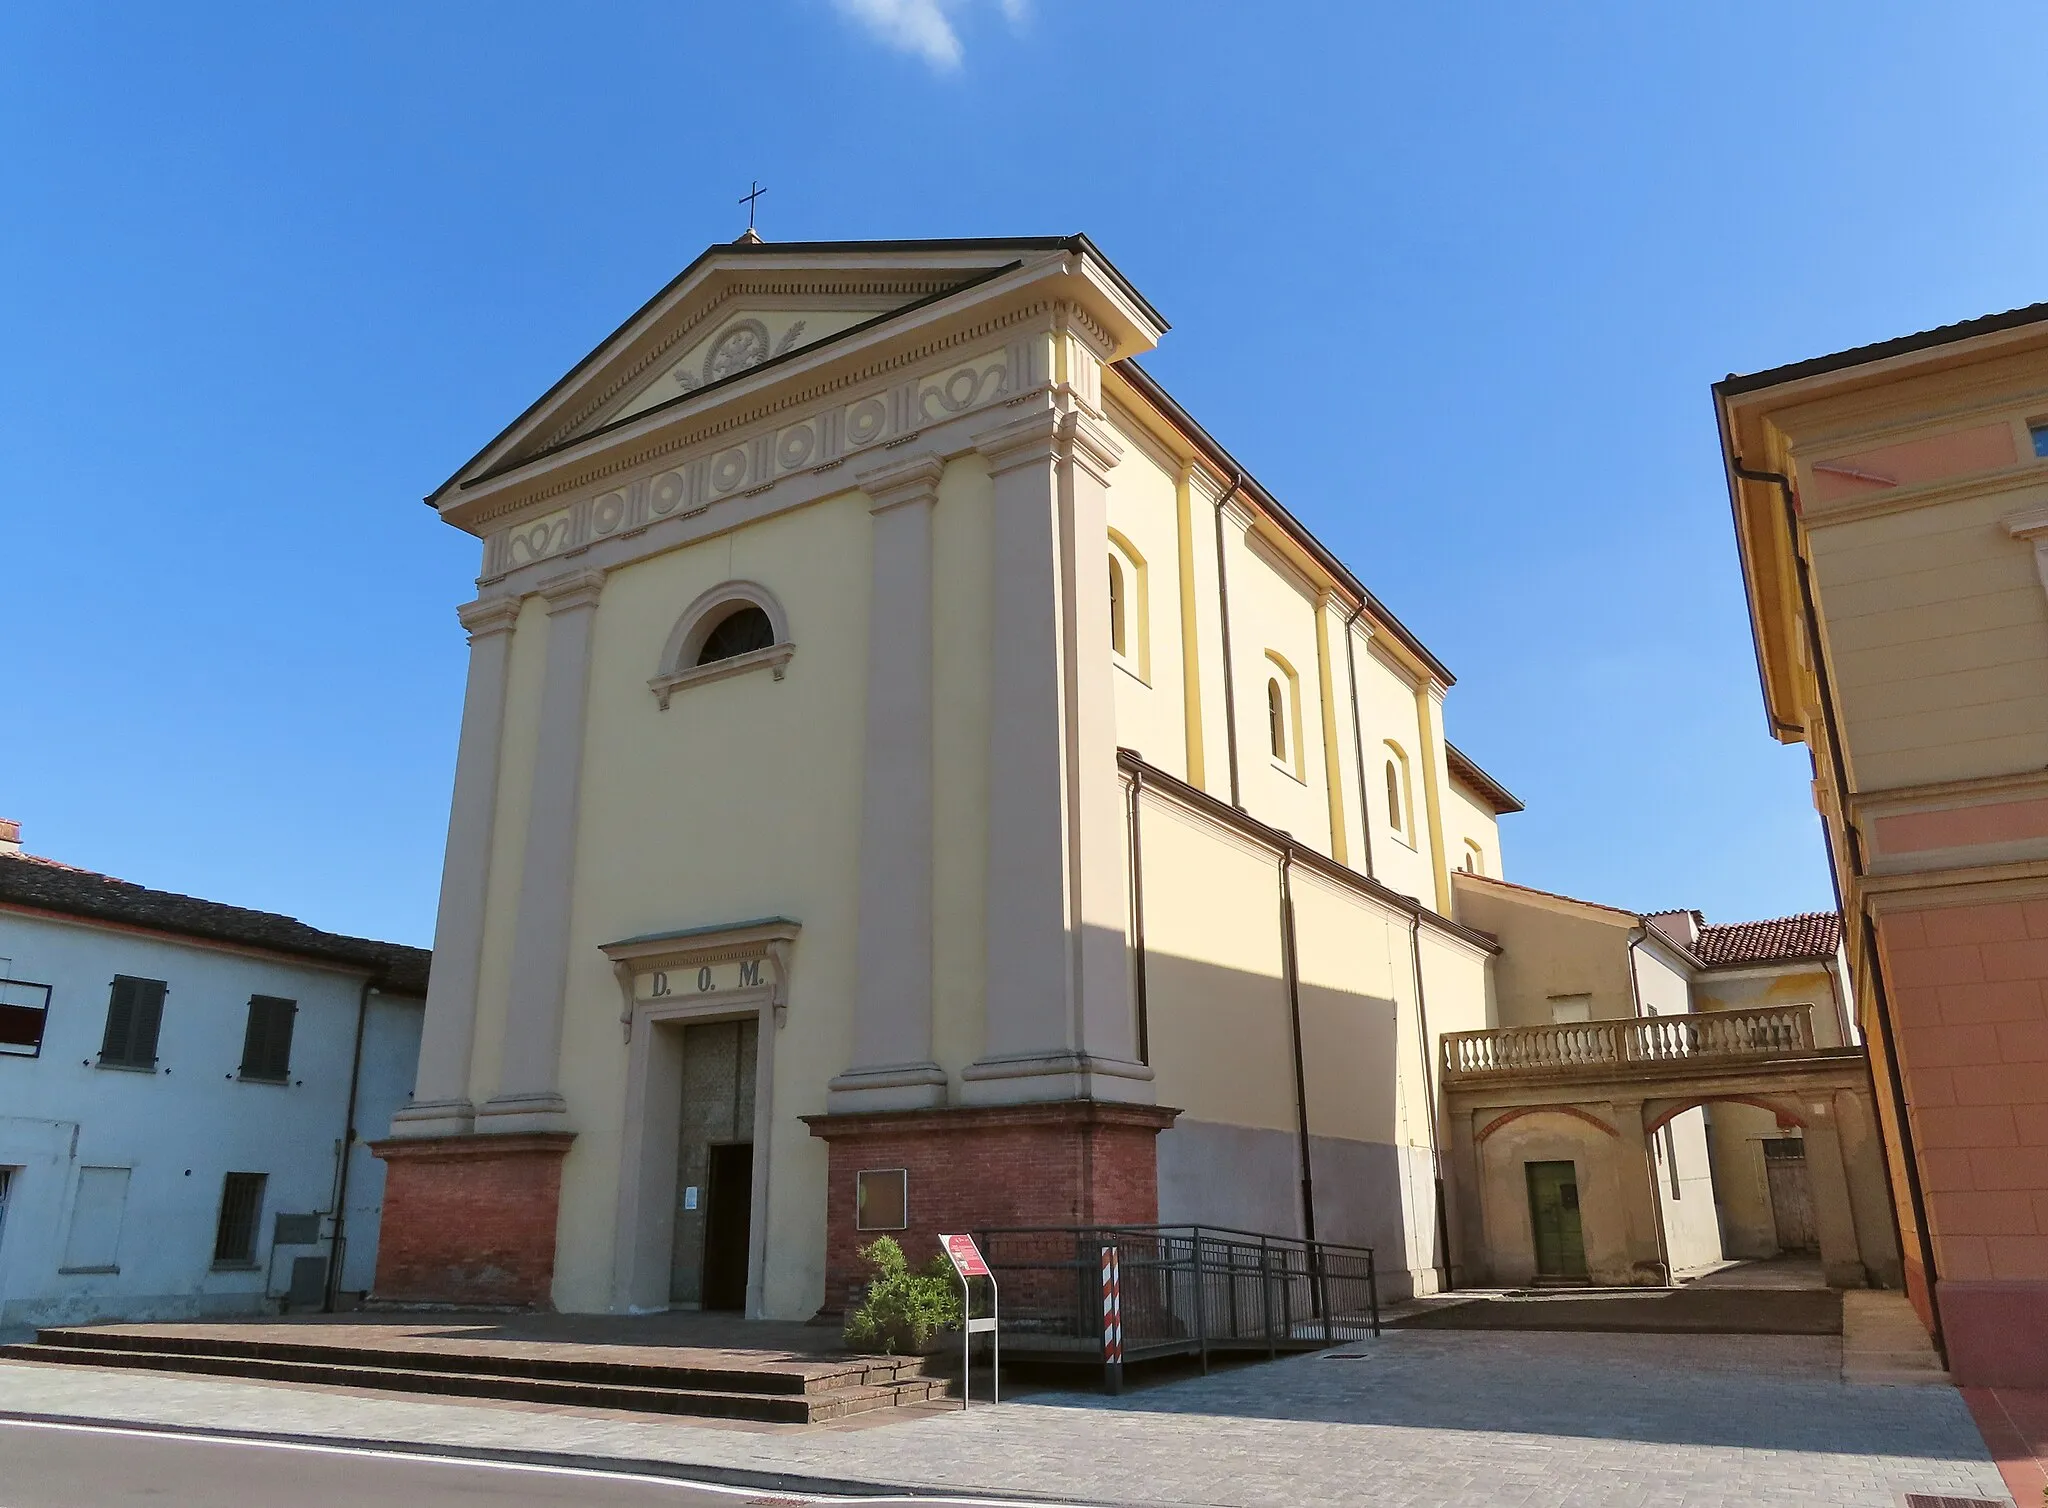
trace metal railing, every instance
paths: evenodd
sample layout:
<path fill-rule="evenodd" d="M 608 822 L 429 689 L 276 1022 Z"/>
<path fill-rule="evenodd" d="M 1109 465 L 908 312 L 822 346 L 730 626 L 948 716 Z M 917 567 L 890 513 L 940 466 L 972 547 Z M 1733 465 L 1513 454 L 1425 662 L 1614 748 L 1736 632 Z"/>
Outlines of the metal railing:
<path fill-rule="evenodd" d="M 1213 1227 L 1140 1225 L 1136 1226 L 998 1228 L 975 1233 L 989 1264 L 998 1273 L 1004 1296 L 1003 1348 L 1007 1354 L 1101 1361 L 1103 1341 L 1102 1252 L 1113 1246 L 1119 1256 L 1123 1353 L 1129 1361 L 1176 1354 L 1199 1355 L 1205 1367 L 1212 1352 L 1308 1351 L 1381 1333 L 1373 1249 Z"/>
<path fill-rule="evenodd" d="M 1645 1063 L 1673 1063 L 1745 1057 L 1777 1058 L 1814 1051 L 1811 1004 L 1753 1010 L 1698 1013 L 1448 1034 L 1442 1039 L 1445 1078 L 1471 1077 L 1507 1073 L 1555 1071 Z"/>

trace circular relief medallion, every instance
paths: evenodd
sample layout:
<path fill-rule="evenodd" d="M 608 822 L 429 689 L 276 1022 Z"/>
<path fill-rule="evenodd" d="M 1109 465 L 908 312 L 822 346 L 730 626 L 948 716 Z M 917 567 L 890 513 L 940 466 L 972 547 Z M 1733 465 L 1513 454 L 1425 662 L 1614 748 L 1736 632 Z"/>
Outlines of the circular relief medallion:
<path fill-rule="evenodd" d="M 745 479 L 747 468 L 746 454 L 743 450 L 735 448 L 720 453 L 711 461 L 711 479 L 713 487 L 722 493 L 737 486 Z"/>
<path fill-rule="evenodd" d="M 855 445 L 865 445 L 879 437 L 886 424 L 887 410 L 881 399 L 871 397 L 859 401 L 848 408 L 846 420 L 846 433 L 849 442 Z"/>
<path fill-rule="evenodd" d="M 670 471 L 655 478 L 651 485 L 650 496 L 651 510 L 657 515 L 664 516 L 674 510 L 682 501 L 685 489 L 682 475 Z"/>
<path fill-rule="evenodd" d="M 750 319 L 737 322 L 719 335 L 707 355 L 704 370 L 704 381 L 708 384 L 756 365 L 766 359 L 769 353 L 769 341 L 767 329 L 760 321 Z"/>

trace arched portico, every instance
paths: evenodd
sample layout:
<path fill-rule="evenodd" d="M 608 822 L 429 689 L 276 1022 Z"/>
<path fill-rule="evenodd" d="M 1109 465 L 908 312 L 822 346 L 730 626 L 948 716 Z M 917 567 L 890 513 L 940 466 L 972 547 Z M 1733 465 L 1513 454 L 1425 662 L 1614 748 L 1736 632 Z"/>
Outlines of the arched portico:
<path fill-rule="evenodd" d="M 1483 1034 L 1496 1042 L 1446 1041 L 1444 1073 L 1465 1281 L 1518 1284 L 1536 1278 L 1528 1168 L 1571 1162 L 1584 1232 L 1586 1279 L 1598 1285 L 1658 1284 L 1671 1279 L 1653 1136 L 1693 1109 L 1718 1104 L 1747 1107 L 1766 1131 L 1802 1141 L 1823 1268 L 1832 1287 L 1893 1286 L 1899 1281 L 1896 1234 L 1891 1227 L 1865 1056 L 1859 1048 L 1653 1059 L 1573 1060 L 1518 1040 L 1543 1028 Z M 1718 1148 L 1713 1158 L 1718 1192 L 1725 1158 Z"/>

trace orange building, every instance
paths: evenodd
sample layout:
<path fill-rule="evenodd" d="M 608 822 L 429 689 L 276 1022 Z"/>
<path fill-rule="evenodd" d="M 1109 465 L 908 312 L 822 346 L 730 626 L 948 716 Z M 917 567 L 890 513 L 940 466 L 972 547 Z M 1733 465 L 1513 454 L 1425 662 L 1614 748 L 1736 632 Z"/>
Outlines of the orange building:
<path fill-rule="evenodd" d="M 1858 1015 L 1869 1044 L 1910 1293 L 1960 1383 L 2048 1387 L 2048 303 L 1746 376 L 1730 376 L 1714 389 L 1769 727 L 1779 741 L 1807 743 L 1841 900 Z"/>

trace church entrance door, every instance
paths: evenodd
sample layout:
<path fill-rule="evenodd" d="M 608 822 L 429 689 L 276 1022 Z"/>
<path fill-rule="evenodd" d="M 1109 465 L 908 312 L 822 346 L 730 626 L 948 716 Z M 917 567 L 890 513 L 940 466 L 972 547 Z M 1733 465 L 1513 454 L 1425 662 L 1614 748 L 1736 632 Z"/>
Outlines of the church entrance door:
<path fill-rule="evenodd" d="M 753 1150 L 751 1142 L 710 1147 L 706 1221 L 702 1275 L 702 1307 L 708 1310 L 740 1310 L 745 1307 L 750 1233 Z"/>
<path fill-rule="evenodd" d="M 748 1282 L 759 1021 L 753 1018 L 688 1023 L 681 1030 L 681 1099 L 677 1148 L 674 1232 L 670 1264 L 669 1301 L 677 1307 L 744 1309 Z"/>

